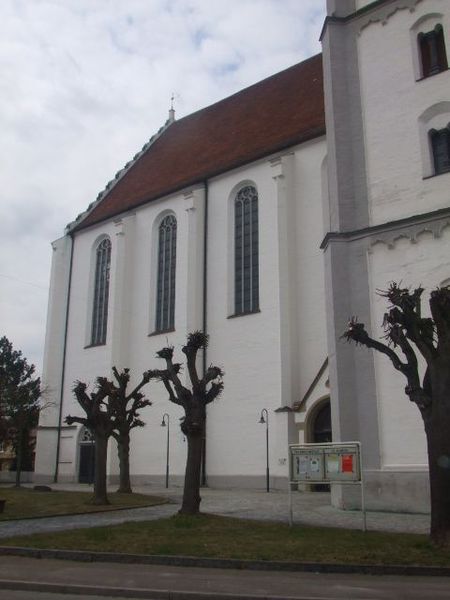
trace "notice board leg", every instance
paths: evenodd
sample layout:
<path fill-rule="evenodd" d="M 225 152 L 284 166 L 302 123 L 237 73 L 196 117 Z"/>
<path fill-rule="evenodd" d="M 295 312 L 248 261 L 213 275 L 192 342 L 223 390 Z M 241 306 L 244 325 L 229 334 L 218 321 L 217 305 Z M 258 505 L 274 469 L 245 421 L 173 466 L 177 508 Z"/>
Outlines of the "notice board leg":
<path fill-rule="evenodd" d="M 363 526 L 362 528 L 365 533 L 367 530 L 366 509 L 365 506 L 364 479 L 363 468 L 362 454 L 362 450 L 361 443 L 359 443 L 359 449 L 360 471 L 360 475 L 361 497 L 361 503 L 363 522 Z"/>
<path fill-rule="evenodd" d="M 366 512 L 365 504 L 364 485 L 363 480 L 361 480 L 361 502 L 362 512 L 363 524 L 362 529 L 365 533 L 367 531 L 367 527 Z"/>
<path fill-rule="evenodd" d="M 288 484 L 289 507 L 289 526 L 291 526 L 292 528 L 293 522 L 293 515 L 292 496 L 292 488 L 291 481 L 289 481 Z"/>

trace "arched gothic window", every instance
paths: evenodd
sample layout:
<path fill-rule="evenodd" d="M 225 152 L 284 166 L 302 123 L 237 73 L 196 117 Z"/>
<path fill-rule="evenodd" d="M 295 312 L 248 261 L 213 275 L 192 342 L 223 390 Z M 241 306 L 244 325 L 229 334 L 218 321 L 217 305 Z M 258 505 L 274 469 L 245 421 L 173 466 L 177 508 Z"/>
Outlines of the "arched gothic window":
<path fill-rule="evenodd" d="M 111 253 L 111 241 L 106 237 L 98 246 L 96 252 L 96 264 L 94 288 L 94 295 L 91 336 L 91 345 L 101 345 L 106 343 L 108 311 L 109 286 Z"/>
<path fill-rule="evenodd" d="M 235 200 L 235 315 L 259 311 L 259 267 L 258 244 L 258 197 L 257 190 L 252 186 L 246 186 L 239 191 Z"/>
<path fill-rule="evenodd" d="M 176 272 L 176 245 L 177 223 L 176 219 L 174 215 L 168 215 L 162 221 L 159 227 L 158 266 L 157 291 L 156 306 L 156 331 L 166 331 L 174 328 L 175 318 L 175 294 Z"/>
<path fill-rule="evenodd" d="M 450 125 L 444 129 L 438 130 L 432 129 L 430 132 L 430 136 L 434 167 L 434 172 L 436 175 L 450 171 Z"/>

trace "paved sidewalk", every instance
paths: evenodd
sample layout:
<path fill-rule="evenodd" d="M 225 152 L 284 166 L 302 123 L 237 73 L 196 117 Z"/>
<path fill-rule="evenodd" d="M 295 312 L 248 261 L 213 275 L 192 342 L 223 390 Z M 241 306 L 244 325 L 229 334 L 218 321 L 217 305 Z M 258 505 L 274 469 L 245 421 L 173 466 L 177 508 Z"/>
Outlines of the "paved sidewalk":
<path fill-rule="evenodd" d="M 151 486 L 137 486 L 134 491 L 169 498 L 170 504 L 151 507 L 82 515 L 0 522 L 0 538 L 46 531 L 56 531 L 68 529 L 117 524 L 128 521 L 141 521 L 157 519 L 170 516 L 176 513 L 181 504 L 182 488 L 172 487 L 167 490 L 163 487 Z M 203 488 L 201 492 L 202 499 L 201 510 L 206 513 L 211 513 L 240 518 L 288 522 L 288 492 L 276 491 L 267 492 L 260 490 L 222 490 Z M 330 493 L 309 493 L 293 492 L 293 506 L 294 522 L 302 524 L 359 529 L 362 525 L 362 516 L 360 511 L 341 511 L 330 506 Z M 376 512 L 367 512 L 367 528 L 371 530 L 418 533 L 427 533 L 429 526 L 429 515 Z M 55 484 L 52 489 L 90 490 L 89 486 L 77 484 Z"/>

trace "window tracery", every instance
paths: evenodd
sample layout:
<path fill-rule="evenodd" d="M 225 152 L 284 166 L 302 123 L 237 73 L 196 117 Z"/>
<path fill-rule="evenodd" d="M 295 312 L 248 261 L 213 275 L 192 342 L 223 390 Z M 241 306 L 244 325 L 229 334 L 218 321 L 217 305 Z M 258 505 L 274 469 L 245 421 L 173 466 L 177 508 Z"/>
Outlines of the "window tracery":
<path fill-rule="evenodd" d="M 258 222 L 258 197 L 257 190 L 252 186 L 245 186 L 238 193 L 235 200 L 235 305 L 235 315 L 259 311 L 259 255 Z"/>
<path fill-rule="evenodd" d="M 91 335 L 91 345 L 102 345 L 106 343 L 107 328 L 109 289 L 111 252 L 111 241 L 106 237 L 98 246 L 96 252 L 96 265 L 94 287 L 94 294 Z"/>
<path fill-rule="evenodd" d="M 155 331 L 160 332 L 170 330 L 174 328 L 175 322 L 175 298 L 176 276 L 176 253 L 177 231 L 177 221 L 175 216 L 170 214 L 163 219 L 159 227 L 158 254 L 158 269 L 156 303 L 156 316 Z"/>

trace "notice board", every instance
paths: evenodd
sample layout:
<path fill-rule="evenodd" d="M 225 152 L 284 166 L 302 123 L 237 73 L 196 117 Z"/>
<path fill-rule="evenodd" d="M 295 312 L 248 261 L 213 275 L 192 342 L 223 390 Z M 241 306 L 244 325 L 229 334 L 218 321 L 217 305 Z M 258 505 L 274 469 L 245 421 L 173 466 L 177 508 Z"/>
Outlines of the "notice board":
<path fill-rule="evenodd" d="M 357 482 L 361 480 L 360 450 L 359 443 L 347 443 L 307 444 L 289 445 L 290 469 L 290 482 L 322 482 L 326 483 L 339 482 Z"/>

